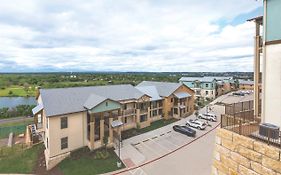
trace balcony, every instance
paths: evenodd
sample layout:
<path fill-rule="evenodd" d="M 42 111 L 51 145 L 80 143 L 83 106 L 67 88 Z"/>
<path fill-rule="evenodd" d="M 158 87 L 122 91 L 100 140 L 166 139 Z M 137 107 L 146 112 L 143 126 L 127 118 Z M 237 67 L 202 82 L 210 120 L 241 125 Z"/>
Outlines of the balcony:
<path fill-rule="evenodd" d="M 260 117 L 254 115 L 253 102 L 254 101 L 248 101 L 244 102 L 241 102 L 225 106 L 225 114 L 221 115 L 221 128 L 237 133 L 237 134 L 252 138 L 259 141 L 263 142 L 276 147 L 281 148 L 281 133 L 277 127 L 270 127 L 273 125 L 267 124 L 261 124 L 261 120 Z"/>
<path fill-rule="evenodd" d="M 129 109 L 123 110 L 123 116 L 126 116 L 135 115 L 136 112 L 134 111 L 137 111 L 133 108 Z"/>

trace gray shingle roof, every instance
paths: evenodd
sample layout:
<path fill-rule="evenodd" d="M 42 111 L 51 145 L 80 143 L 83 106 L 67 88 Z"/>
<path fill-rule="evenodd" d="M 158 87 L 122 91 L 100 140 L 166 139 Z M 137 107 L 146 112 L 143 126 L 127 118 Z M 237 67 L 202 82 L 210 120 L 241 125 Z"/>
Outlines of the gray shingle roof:
<path fill-rule="evenodd" d="M 86 110 L 84 106 L 90 95 L 94 94 L 102 97 L 111 99 L 117 101 L 133 99 L 138 99 L 145 94 L 137 89 L 131 85 L 110 85 L 108 86 L 99 86 L 81 87 L 67 88 L 45 89 L 41 89 L 40 92 L 46 116 L 51 116 L 64 114 L 78 112 Z"/>
<path fill-rule="evenodd" d="M 211 82 L 215 80 L 229 80 L 234 78 L 232 77 L 210 77 L 207 76 L 203 77 L 182 77 L 178 80 L 181 81 L 186 81 L 191 82 L 195 81 L 206 82 Z"/>
<path fill-rule="evenodd" d="M 175 96 L 180 99 L 183 98 L 191 97 L 191 95 L 189 93 L 185 92 L 178 92 L 173 94 L 175 95 Z"/>
<path fill-rule="evenodd" d="M 166 97 L 172 94 L 175 90 L 179 88 L 182 84 L 178 83 L 162 82 L 148 81 L 145 81 L 141 82 L 141 83 L 137 85 L 137 87 L 148 86 L 155 86 L 160 96 L 165 97 Z"/>
<path fill-rule="evenodd" d="M 151 98 L 150 100 L 153 101 L 161 100 L 162 98 L 160 97 L 158 92 L 155 86 L 137 86 L 136 88 L 145 94 L 149 95 Z"/>
<path fill-rule="evenodd" d="M 93 94 L 91 94 L 84 104 L 83 106 L 88 109 L 91 109 L 101 103 L 107 99 L 107 98 Z"/>

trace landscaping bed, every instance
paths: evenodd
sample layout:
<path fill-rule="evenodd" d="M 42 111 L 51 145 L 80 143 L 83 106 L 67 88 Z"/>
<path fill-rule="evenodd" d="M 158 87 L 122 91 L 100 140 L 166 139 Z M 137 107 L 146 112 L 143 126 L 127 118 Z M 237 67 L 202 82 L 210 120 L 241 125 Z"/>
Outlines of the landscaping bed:
<path fill-rule="evenodd" d="M 91 151 L 86 147 L 83 148 L 79 149 L 76 151 L 72 152 L 70 157 L 62 161 L 58 166 L 59 170 L 65 175 L 89 175 L 100 174 L 109 172 L 117 170 L 125 167 L 123 164 L 121 168 L 117 168 L 117 161 L 119 161 L 119 159 L 112 148 L 105 151 L 105 149 L 101 149 L 93 151 Z"/>
<path fill-rule="evenodd" d="M 148 132 L 162 127 L 177 121 L 179 120 L 177 119 L 171 118 L 173 119 L 166 120 L 162 119 L 151 123 L 151 125 L 147 127 L 140 129 L 132 128 L 134 129 L 127 130 L 122 132 L 122 140 L 132 137 L 137 135 L 142 134 L 146 132 Z"/>

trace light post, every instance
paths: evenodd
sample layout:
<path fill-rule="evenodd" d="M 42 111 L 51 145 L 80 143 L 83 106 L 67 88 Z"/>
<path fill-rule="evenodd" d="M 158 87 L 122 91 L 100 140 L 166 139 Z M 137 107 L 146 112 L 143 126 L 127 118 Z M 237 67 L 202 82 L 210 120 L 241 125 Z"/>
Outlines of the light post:
<path fill-rule="evenodd" d="M 120 133 L 120 134 L 118 134 L 119 136 L 117 137 L 118 141 L 119 142 L 117 146 L 118 146 L 118 154 L 119 160 L 117 162 L 117 166 L 119 169 L 122 165 L 121 160 L 120 162 L 121 158 L 121 142 L 122 136 L 121 138 L 121 126 L 123 126 L 123 123 L 122 122 L 118 120 L 114 120 L 111 124 L 112 128 L 117 128 L 117 133 Z"/>

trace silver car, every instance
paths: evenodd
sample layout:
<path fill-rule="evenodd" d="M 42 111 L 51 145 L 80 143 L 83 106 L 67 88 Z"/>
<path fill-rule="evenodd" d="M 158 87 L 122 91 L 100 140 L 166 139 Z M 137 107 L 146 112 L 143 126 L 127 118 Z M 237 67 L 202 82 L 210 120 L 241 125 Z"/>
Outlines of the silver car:
<path fill-rule="evenodd" d="M 188 126 L 202 130 L 204 130 L 207 126 L 208 125 L 204 122 L 197 119 L 193 120 L 194 119 L 191 119 L 187 121 L 186 124 Z"/>

